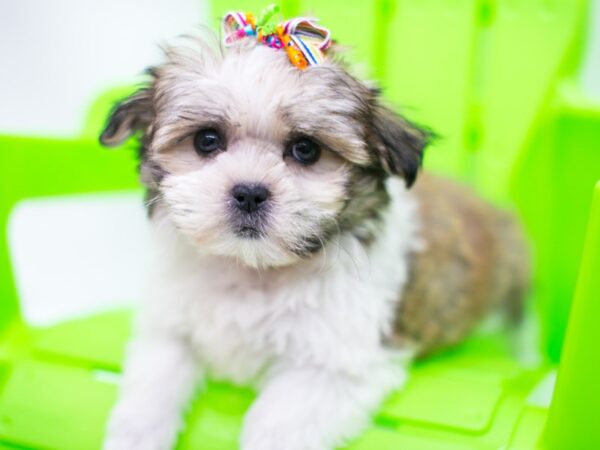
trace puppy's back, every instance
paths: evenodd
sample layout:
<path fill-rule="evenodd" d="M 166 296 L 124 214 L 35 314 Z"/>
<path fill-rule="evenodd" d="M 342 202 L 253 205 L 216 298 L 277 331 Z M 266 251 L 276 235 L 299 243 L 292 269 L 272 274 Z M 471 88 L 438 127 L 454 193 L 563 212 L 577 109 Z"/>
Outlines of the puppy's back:
<path fill-rule="evenodd" d="M 412 255 L 409 280 L 402 294 L 395 325 L 395 332 L 391 343 L 414 346 L 419 356 L 425 355 L 460 342 L 480 321 L 485 314 L 493 310 L 500 309 L 514 322 L 520 319 L 523 299 L 529 283 L 529 259 L 526 245 L 516 219 L 509 213 L 496 209 L 478 198 L 467 189 L 447 180 L 424 174 L 414 187 L 414 194 L 418 200 L 422 236 L 425 245 L 424 250 Z"/>

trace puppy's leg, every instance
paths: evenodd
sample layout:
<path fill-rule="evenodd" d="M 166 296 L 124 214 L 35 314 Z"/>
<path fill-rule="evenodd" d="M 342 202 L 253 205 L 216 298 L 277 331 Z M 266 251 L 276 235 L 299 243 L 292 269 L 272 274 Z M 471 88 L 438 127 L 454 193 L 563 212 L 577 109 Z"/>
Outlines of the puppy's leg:
<path fill-rule="evenodd" d="M 167 450 L 173 447 L 182 423 L 182 414 L 192 394 L 199 375 L 192 352 L 182 340 L 173 336 L 161 335 L 148 335 L 136 339 L 130 348 L 130 352 L 125 368 L 120 398 L 111 415 L 104 447 L 105 450 Z"/>
<path fill-rule="evenodd" d="M 401 385 L 406 377 L 405 370 L 399 365 L 390 363 L 382 366 L 368 368 L 360 375 L 351 375 L 316 368 L 290 369 L 275 376 L 266 385 L 246 416 L 242 436 L 242 450 L 331 450 L 358 434 L 368 424 L 370 416 L 379 405 L 387 393 Z"/>

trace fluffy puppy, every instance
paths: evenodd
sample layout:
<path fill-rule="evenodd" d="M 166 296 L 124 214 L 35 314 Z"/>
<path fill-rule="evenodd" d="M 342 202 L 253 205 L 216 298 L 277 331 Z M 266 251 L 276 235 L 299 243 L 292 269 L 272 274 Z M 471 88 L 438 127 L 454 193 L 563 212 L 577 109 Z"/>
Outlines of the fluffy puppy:
<path fill-rule="evenodd" d="M 243 450 L 332 450 L 360 432 L 386 395 L 406 381 L 404 355 L 423 355 L 460 341 L 489 309 L 503 305 L 516 314 L 527 281 L 523 243 L 511 219 L 454 185 L 425 175 L 413 186 L 429 135 L 383 105 L 377 90 L 358 80 L 332 59 L 302 71 L 292 66 L 284 52 L 248 43 L 225 50 L 196 38 L 184 45 L 166 50 L 167 62 L 150 70 L 150 82 L 115 108 L 100 141 L 115 146 L 137 131 L 141 139 L 141 179 L 146 188 L 156 250 L 147 290 L 125 367 L 121 395 L 112 414 L 105 443 L 105 450 L 165 450 L 173 447 L 182 424 L 182 415 L 196 385 L 207 376 L 255 386 L 260 394 L 245 416 L 240 445 Z"/>

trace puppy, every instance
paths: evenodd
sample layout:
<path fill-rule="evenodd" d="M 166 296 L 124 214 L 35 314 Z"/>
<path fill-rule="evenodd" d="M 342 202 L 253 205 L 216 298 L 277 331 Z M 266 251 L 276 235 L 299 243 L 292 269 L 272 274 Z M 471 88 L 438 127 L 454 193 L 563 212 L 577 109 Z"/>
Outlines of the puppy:
<path fill-rule="evenodd" d="M 353 76 L 328 52 L 322 61 L 303 70 L 290 63 L 290 54 L 249 39 L 224 49 L 206 39 L 190 38 L 187 44 L 166 50 L 166 62 L 149 70 L 150 82 L 115 108 L 101 137 L 102 143 L 114 147 L 136 132 L 141 139 L 140 166 L 157 251 L 125 367 L 120 397 L 110 420 L 105 445 L 106 450 L 165 450 L 173 447 L 182 425 L 182 415 L 197 386 L 206 376 L 257 387 L 258 397 L 245 416 L 240 446 L 244 450 L 332 450 L 361 432 L 386 395 L 406 381 L 406 355 L 423 356 L 461 341 L 490 309 L 503 308 L 517 317 L 527 281 L 525 248 L 517 226 L 509 216 L 490 207 L 460 187 L 428 175 L 417 176 L 429 134 L 384 106 L 378 91 Z"/>

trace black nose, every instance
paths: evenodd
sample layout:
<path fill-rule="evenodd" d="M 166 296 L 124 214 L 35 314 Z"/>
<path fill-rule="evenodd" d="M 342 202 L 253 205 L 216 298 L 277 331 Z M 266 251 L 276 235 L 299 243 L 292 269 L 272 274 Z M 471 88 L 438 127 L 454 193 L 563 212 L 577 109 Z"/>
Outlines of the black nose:
<path fill-rule="evenodd" d="M 258 184 L 239 184 L 234 186 L 231 192 L 236 206 L 241 210 L 250 213 L 255 211 L 264 205 L 270 194 L 268 189 L 264 185 Z"/>

